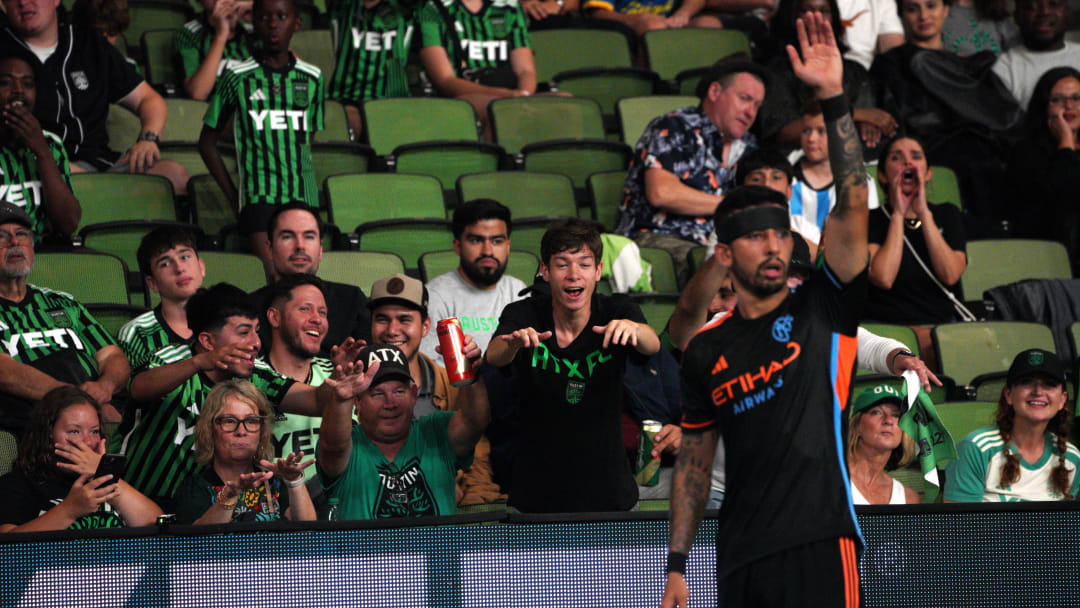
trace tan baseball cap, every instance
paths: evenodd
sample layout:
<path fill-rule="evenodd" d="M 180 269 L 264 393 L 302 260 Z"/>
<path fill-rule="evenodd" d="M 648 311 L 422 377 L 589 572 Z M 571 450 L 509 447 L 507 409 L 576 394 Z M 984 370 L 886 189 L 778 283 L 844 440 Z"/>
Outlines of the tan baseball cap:
<path fill-rule="evenodd" d="M 379 306 L 389 303 L 398 303 L 418 309 L 426 313 L 428 305 L 428 293 L 423 283 L 417 279 L 408 276 L 402 273 L 397 273 L 388 277 L 378 280 L 373 283 L 369 297 L 368 306 L 372 310 Z"/>

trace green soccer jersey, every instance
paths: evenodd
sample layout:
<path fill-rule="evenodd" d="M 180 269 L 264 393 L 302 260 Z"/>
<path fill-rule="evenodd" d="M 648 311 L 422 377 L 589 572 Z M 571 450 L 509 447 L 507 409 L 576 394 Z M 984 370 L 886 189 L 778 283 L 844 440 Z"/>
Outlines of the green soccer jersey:
<path fill-rule="evenodd" d="M 460 75 L 462 69 L 509 67 L 510 53 L 515 49 L 529 46 L 526 20 L 517 0 L 493 0 L 485 3 L 482 9 L 476 14 L 472 13 L 458 0 L 430 0 L 420 11 L 419 19 L 421 31 L 422 47 L 441 46 L 447 49 L 456 72 Z M 441 1 L 448 14 L 455 22 L 460 47 L 455 52 L 450 50 L 451 40 L 446 21 L 433 3 Z"/>
<path fill-rule="evenodd" d="M 50 233 L 51 229 L 43 205 L 44 195 L 42 182 L 38 171 L 36 155 L 26 146 L 20 143 L 10 147 L 0 145 L 0 200 L 12 203 L 24 209 L 32 219 L 36 242 L 40 242 L 42 237 Z M 70 187 L 70 173 L 68 157 L 60 138 L 47 131 L 43 131 L 46 141 L 66 184 Z"/>
<path fill-rule="evenodd" d="M 319 69 L 292 56 L 288 67 L 275 71 L 252 59 L 225 71 L 211 97 L 203 122 L 217 131 L 235 114 L 234 133 L 240 177 L 240 204 L 281 204 L 301 200 L 313 206 L 319 206 L 318 189 L 311 157 L 311 137 L 323 127 L 323 96 L 322 81 Z"/>
<path fill-rule="evenodd" d="M 172 497 L 180 483 L 197 469 L 193 453 L 195 425 L 204 399 L 215 383 L 200 371 L 158 401 L 127 408 L 117 433 L 110 440 L 109 452 L 125 454 L 127 462 L 124 479 L 143 494 L 152 497 Z M 258 360 L 250 379 L 266 396 L 271 403 L 279 404 L 293 384 L 293 380 L 278 374 Z M 166 364 L 165 360 L 181 360 L 192 356 L 188 345 L 170 345 L 151 356 L 148 368 L 154 368 Z"/>
<path fill-rule="evenodd" d="M 304 452 L 304 460 L 314 456 L 322 417 L 312 417 L 295 414 L 280 413 L 275 420 L 272 431 L 274 453 L 275 457 L 285 457 L 292 453 Z M 311 364 L 311 371 L 306 383 L 312 386 L 319 386 L 333 373 L 333 364 L 329 359 L 314 357 Z M 315 466 L 305 468 L 305 478 L 310 479 L 315 476 Z"/>
<path fill-rule="evenodd" d="M 438 411 L 413 421 L 406 440 L 392 462 L 388 461 L 376 445 L 370 442 L 359 425 L 352 425 L 353 450 L 345 473 L 334 479 L 328 479 L 319 467 L 320 480 L 329 498 L 339 498 L 342 519 L 363 519 L 448 515 L 456 513 L 456 470 L 470 467 L 472 455 L 463 460 L 457 459 L 450 444 L 447 427 L 455 412 Z"/>
<path fill-rule="evenodd" d="M 94 356 L 101 349 L 115 343 L 107 331 L 69 294 L 27 284 L 25 297 L 18 303 L 0 298 L 0 342 L 5 353 L 17 361 L 30 366 L 63 382 L 77 385 L 95 378 L 99 374 Z M 0 427 L 21 430 L 25 424 L 32 404 L 28 401 L 8 394 L 0 393 Z"/>
<path fill-rule="evenodd" d="M 152 355 L 169 345 L 181 345 L 187 342 L 171 329 L 161 315 L 161 305 L 154 309 L 138 316 L 121 327 L 118 336 L 118 341 L 129 361 L 132 370 L 137 371 L 149 364 Z M 171 356 L 171 359 L 164 359 L 164 363 L 172 363 L 182 358 L 177 349 L 162 351 L 159 356 Z"/>
<path fill-rule="evenodd" d="M 183 70 L 183 78 L 189 78 L 197 72 L 212 44 L 215 32 L 208 23 L 204 14 L 199 17 L 186 23 L 175 32 L 174 45 Z M 252 56 L 255 42 L 246 24 L 241 24 L 232 38 L 227 41 L 215 75 L 220 77 L 225 69 L 237 66 Z"/>
<path fill-rule="evenodd" d="M 382 0 L 371 9 L 365 9 L 362 0 L 337 0 L 328 9 L 337 57 L 335 70 L 330 85 L 328 97 L 357 107 L 365 100 L 409 96 L 405 67 L 414 29 L 415 9 L 407 7 L 397 0 Z"/>

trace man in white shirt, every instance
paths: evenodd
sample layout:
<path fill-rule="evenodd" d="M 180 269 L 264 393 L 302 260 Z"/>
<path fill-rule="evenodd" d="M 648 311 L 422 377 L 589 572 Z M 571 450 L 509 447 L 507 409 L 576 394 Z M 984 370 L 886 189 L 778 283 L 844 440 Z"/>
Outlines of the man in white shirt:
<path fill-rule="evenodd" d="M 1012 48 L 998 57 L 992 69 L 1002 80 L 1022 108 L 1026 110 L 1038 79 L 1049 69 L 1060 66 L 1080 66 L 1080 44 L 1064 40 L 1067 27 L 1067 6 L 1063 0 L 1017 0 L 1013 17 L 1019 28 L 1023 44 Z"/>
<path fill-rule="evenodd" d="M 841 19 L 845 27 L 843 35 L 849 48 L 845 55 L 845 59 L 855 61 L 869 69 L 876 54 L 888 51 L 904 42 L 904 31 L 895 0 L 836 0 Z"/>

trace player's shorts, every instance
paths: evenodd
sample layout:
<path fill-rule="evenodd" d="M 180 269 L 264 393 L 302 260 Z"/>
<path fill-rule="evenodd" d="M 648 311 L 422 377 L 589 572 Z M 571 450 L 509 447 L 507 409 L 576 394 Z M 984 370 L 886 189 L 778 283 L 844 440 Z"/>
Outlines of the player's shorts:
<path fill-rule="evenodd" d="M 735 570 L 718 582 L 719 603 L 724 608 L 790 607 L 841 608 L 856 608 L 860 605 L 858 566 L 854 539 L 845 537 L 825 540 L 803 545 L 772 554 Z"/>

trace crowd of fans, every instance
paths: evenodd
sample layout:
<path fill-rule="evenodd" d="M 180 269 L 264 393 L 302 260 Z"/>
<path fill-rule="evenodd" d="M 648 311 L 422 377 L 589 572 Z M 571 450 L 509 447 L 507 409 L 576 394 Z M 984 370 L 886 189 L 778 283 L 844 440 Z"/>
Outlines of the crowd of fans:
<path fill-rule="evenodd" d="M 1003 2 L 920 0 L 685 0 L 681 3 L 590 0 L 331 0 L 328 8 L 337 59 L 331 79 L 289 49 L 302 22 L 295 0 L 203 0 L 204 12 L 175 35 L 184 94 L 209 103 L 198 147 L 208 170 L 235 206 L 240 228 L 264 266 L 267 286 L 249 294 L 230 284 L 203 285 L 206 269 L 195 237 L 177 226 L 146 233 L 138 252 L 139 271 L 161 302 L 111 336 L 81 304 L 61 291 L 27 282 L 37 249 L 64 246 L 83 213 L 71 189 L 71 172 L 151 173 L 167 177 L 183 197 L 189 175 L 157 147 L 167 120 L 165 102 L 113 45 L 128 22 L 124 0 L 78 0 L 70 13 L 48 0 L 5 0 L 6 25 L 0 32 L 0 168 L 0 429 L 19 437 L 18 455 L 0 487 L 19 499 L 0 503 L 0 532 L 149 524 L 164 511 L 194 524 L 249 520 L 311 520 L 333 503 L 349 519 L 453 514 L 458 507 L 503 502 L 525 512 L 629 510 L 650 492 L 633 474 L 633 454 L 644 419 L 660 422 L 651 456 L 670 460 L 680 447 L 678 388 L 661 384 L 690 340 L 707 321 L 738 313 L 739 280 L 719 271 L 713 217 L 735 186 L 767 188 L 787 203 L 794 246 L 790 261 L 778 253 L 761 271 L 785 274 L 794 290 L 828 248 L 836 191 L 822 109 L 790 68 L 802 15 L 821 12 L 844 51 L 844 89 L 867 160 L 877 159 L 876 176 L 856 177 L 869 192 L 869 293 L 862 320 L 913 326 L 927 354 L 933 325 L 974 318 L 959 298 L 968 235 L 1010 234 L 1058 240 L 1078 254 L 1080 218 L 1071 203 L 1080 189 L 1080 46 L 1071 41 L 1064 0 L 1016 0 L 1011 14 Z M 622 31 L 633 49 L 648 30 L 685 27 L 742 28 L 754 42 L 754 56 L 723 60 L 707 71 L 698 87 L 699 104 L 655 117 L 636 144 L 615 226 L 568 218 L 544 233 L 534 285 L 506 275 L 514 223 L 506 206 L 488 198 L 463 202 L 455 210 L 451 230 L 460 266 L 427 282 L 399 273 L 361 287 L 316 279 L 323 249 L 310 137 L 323 126 L 323 97 L 344 103 L 349 129 L 362 140 L 364 101 L 410 95 L 408 63 L 418 61 L 437 94 L 470 102 L 487 137 L 490 100 L 549 93 L 537 79 L 528 31 L 553 27 L 595 27 Z M 1079 453 L 1070 442 L 1065 366 L 1052 352 L 1026 350 L 1010 367 L 994 424 L 963 439 L 943 493 L 947 500 L 1055 500 L 1077 496 Z M 852 402 L 847 454 L 856 503 L 914 503 L 919 497 L 885 474 L 912 461 L 915 444 L 896 424 L 908 407 L 901 394 L 885 384 Z M 684 291 L 667 328 L 658 335 L 630 297 L 597 293 L 615 235 L 671 252 Z M 915 371 L 925 391 L 939 383 L 933 368 L 898 343 L 860 329 L 858 365 L 887 375 Z M 137 114 L 142 132 L 136 142 L 109 142 L 104 127 L 110 103 Z M 963 201 L 932 205 L 926 195 L 937 165 L 956 172 Z M 460 353 L 443 353 L 432 324 L 456 316 L 465 334 Z M 712 507 L 724 501 L 723 445 L 714 459 Z M 446 362 L 463 359 L 479 380 L 470 384 L 452 383 Z M 218 143 L 233 139 L 240 179 L 234 184 Z M 705 262 L 692 263 L 693 251 L 705 247 Z"/>

